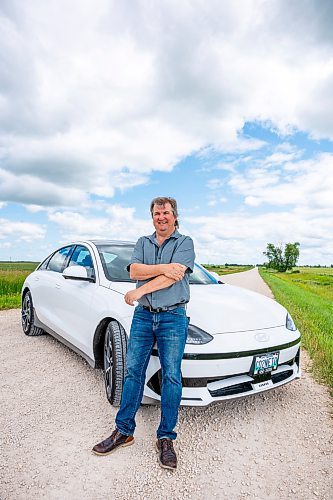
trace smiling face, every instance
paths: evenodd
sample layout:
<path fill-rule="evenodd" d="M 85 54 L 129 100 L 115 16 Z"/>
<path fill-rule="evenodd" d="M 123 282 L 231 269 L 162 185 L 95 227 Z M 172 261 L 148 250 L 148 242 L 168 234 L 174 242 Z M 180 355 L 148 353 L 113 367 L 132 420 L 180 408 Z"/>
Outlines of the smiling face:
<path fill-rule="evenodd" d="M 153 221 L 157 236 L 161 238 L 168 238 L 175 230 L 176 217 L 175 217 L 170 203 L 166 203 L 163 205 L 159 205 L 155 204 L 152 211 Z"/>

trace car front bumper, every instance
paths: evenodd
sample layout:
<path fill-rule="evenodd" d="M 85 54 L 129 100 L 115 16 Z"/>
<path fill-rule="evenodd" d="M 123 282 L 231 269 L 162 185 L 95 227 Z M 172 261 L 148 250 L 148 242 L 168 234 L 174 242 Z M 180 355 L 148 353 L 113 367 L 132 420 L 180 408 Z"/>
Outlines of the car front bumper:
<path fill-rule="evenodd" d="M 300 340 L 299 336 L 295 340 L 283 345 L 247 351 L 241 351 L 236 353 L 208 354 L 197 354 L 185 352 L 182 364 L 182 381 L 183 387 L 181 405 L 194 406 L 205 406 L 218 401 L 237 398 L 269 390 L 288 383 L 295 379 L 300 377 Z M 154 350 L 149 363 L 144 393 L 143 404 L 157 404 L 160 400 L 161 372 L 157 351 Z M 277 370 L 267 374 L 259 375 L 254 377 L 250 374 L 254 356 L 261 352 L 271 352 L 279 350 L 279 361 Z"/>

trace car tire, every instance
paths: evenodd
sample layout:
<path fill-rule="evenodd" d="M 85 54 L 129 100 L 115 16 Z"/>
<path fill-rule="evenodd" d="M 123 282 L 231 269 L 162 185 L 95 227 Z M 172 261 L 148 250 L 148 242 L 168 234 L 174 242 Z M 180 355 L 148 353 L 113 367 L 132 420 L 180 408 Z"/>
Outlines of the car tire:
<path fill-rule="evenodd" d="M 126 367 L 127 339 L 125 331 L 121 325 L 116 320 L 111 320 L 106 329 L 104 343 L 104 374 L 105 386 L 107 398 L 111 405 L 116 406 L 120 406 Z"/>
<path fill-rule="evenodd" d="M 28 336 L 39 336 L 44 334 L 46 332 L 42 328 L 38 327 L 34 324 L 34 320 L 35 316 L 32 298 L 30 291 L 27 291 L 24 296 L 22 302 L 21 316 L 23 333 Z"/>

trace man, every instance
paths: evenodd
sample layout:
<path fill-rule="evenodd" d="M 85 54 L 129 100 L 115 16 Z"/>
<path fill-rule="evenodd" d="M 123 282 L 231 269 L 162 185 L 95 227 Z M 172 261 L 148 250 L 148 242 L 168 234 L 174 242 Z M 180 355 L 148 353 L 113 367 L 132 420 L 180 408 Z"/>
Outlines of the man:
<path fill-rule="evenodd" d="M 155 231 L 152 235 L 141 237 L 136 244 L 129 267 L 131 278 L 137 280 L 136 289 L 127 292 L 125 296 L 126 303 L 132 306 L 137 302 L 132 322 L 126 362 L 126 372 L 120 408 L 116 417 L 116 428 L 110 437 L 93 447 L 93 452 L 99 455 L 107 455 L 120 447 L 132 445 L 134 441 L 135 416 L 142 399 L 146 372 L 153 346 L 156 340 L 162 372 L 161 403 L 161 418 L 157 433 L 157 447 L 160 465 L 171 470 L 177 468 L 177 457 L 173 447 L 173 441 L 177 435 L 175 431 L 182 391 L 181 378 L 181 363 L 187 337 L 188 321 L 186 314 L 186 305 L 189 300 L 189 275 L 193 270 L 195 256 L 192 239 L 179 233 L 177 203 L 173 198 L 161 197 L 153 200 L 150 208 Z"/>

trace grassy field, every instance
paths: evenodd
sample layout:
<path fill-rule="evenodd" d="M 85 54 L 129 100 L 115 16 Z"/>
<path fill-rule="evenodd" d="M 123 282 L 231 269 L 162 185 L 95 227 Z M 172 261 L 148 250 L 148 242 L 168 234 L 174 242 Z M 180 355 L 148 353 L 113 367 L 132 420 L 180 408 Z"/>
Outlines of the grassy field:
<path fill-rule="evenodd" d="M 203 264 L 204 267 L 209 271 L 215 272 L 219 274 L 219 275 L 223 275 L 241 272 L 246 271 L 253 268 L 253 266 L 249 265 L 232 265 L 228 266 L 222 265 L 213 265 Z"/>
<path fill-rule="evenodd" d="M 21 301 L 20 294 L 23 283 L 26 277 L 37 267 L 38 263 L 34 262 L 0 262 L 0 310 L 15 308 L 19 308 L 21 305 Z"/>
<path fill-rule="evenodd" d="M 274 273 L 261 268 L 259 273 L 270 287 L 276 299 L 287 308 L 302 334 L 302 344 L 308 351 L 313 361 L 313 371 L 317 379 L 328 384 L 333 392 L 333 268 L 303 268 L 299 267 L 292 272 L 282 273 Z"/>

